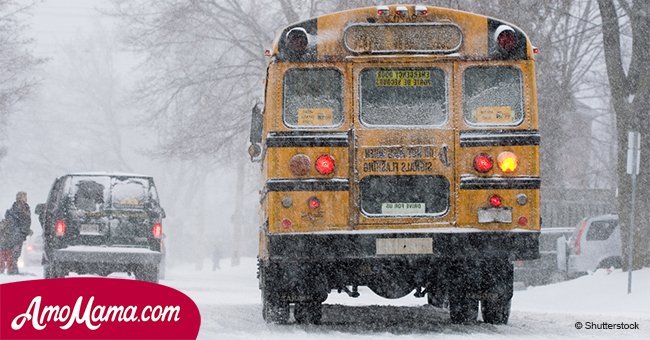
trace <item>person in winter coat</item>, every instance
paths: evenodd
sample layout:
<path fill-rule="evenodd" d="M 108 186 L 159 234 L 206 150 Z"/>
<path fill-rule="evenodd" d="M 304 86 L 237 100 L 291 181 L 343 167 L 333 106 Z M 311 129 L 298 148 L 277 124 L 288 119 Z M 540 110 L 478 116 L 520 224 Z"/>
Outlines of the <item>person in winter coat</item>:
<path fill-rule="evenodd" d="M 3 228 L 0 247 L 0 254 L 2 258 L 0 262 L 0 269 L 4 270 L 6 266 L 8 274 L 18 274 L 17 261 L 21 254 L 23 243 L 26 240 L 27 236 L 33 234 L 30 228 L 31 222 L 31 214 L 29 205 L 27 203 L 27 194 L 21 191 L 17 193 L 16 200 L 10 209 L 5 212 L 5 227 Z"/>

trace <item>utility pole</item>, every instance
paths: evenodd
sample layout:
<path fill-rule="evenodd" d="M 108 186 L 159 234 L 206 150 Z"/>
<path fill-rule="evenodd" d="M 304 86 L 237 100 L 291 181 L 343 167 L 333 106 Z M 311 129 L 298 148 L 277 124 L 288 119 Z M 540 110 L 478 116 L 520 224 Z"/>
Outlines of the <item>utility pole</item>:
<path fill-rule="evenodd" d="M 631 175 L 632 186 L 630 216 L 629 218 L 630 222 L 628 229 L 628 294 L 631 294 L 632 277 L 633 255 L 634 248 L 633 244 L 634 240 L 635 220 L 635 209 L 636 187 L 636 178 L 639 173 L 640 165 L 640 136 L 639 132 L 628 132 L 627 174 Z"/>

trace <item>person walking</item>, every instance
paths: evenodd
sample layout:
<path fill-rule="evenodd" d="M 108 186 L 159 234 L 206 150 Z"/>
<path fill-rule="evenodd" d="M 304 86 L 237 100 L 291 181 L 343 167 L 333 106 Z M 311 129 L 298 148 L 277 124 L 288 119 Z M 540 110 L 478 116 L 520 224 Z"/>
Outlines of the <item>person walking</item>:
<path fill-rule="evenodd" d="M 6 223 L 2 248 L 5 259 L 10 251 L 9 261 L 6 265 L 7 269 L 7 274 L 18 274 L 17 262 L 21 254 L 23 243 L 29 235 L 33 233 L 30 228 L 31 224 L 31 214 L 29 205 L 27 203 L 27 192 L 20 191 L 16 195 L 16 199 L 11 208 L 6 211 L 5 216 L 5 223 Z"/>

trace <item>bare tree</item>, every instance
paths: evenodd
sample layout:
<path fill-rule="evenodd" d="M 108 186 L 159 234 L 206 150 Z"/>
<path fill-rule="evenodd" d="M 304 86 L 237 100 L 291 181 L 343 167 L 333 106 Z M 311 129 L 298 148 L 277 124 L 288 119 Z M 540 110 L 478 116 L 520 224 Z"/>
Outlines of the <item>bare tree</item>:
<path fill-rule="evenodd" d="M 616 122 L 619 158 L 617 164 L 619 199 L 619 220 L 621 224 L 624 249 L 624 255 L 628 254 L 628 236 L 630 232 L 635 234 L 633 268 L 639 268 L 650 263 L 650 213 L 649 208 L 650 202 L 650 151 L 650 64 L 650 2 L 643 0 L 597 0 L 602 19 L 602 34 L 604 46 L 604 53 L 611 94 L 612 104 L 616 113 Z M 626 156 L 628 130 L 641 132 L 641 164 L 637 192 L 642 194 L 637 199 L 635 213 L 638 218 L 633 230 L 629 227 L 628 218 L 631 208 L 631 183 L 630 176 L 626 174 Z"/>
<path fill-rule="evenodd" d="M 36 2 L 23 2 L 11 0 L 0 0 L 0 68 L 3 72 L 0 72 L 0 131 L 4 129 L 6 117 L 15 110 L 16 104 L 25 98 L 31 91 L 37 83 L 36 78 L 32 76 L 31 72 L 35 66 L 43 61 L 34 57 L 30 50 L 31 40 L 24 35 L 26 27 L 24 22 L 29 10 Z M 6 153 L 6 149 L 0 145 L 0 160 Z"/>

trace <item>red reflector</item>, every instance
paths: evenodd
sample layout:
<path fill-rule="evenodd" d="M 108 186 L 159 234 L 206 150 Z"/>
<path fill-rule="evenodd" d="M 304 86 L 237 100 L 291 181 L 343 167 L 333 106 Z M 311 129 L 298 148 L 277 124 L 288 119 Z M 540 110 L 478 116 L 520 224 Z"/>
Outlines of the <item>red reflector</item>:
<path fill-rule="evenodd" d="M 329 155 L 325 154 L 327 155 L 322 155 L 318 157 L 315 163 L 315 167 L 318 172 L 323 175 L 328 175 L 332 173 L 334 171 L 335 167 L 335 161 L 333 157 Z"/>
<path fill-rule="evenodd" d="M 160 223 L 156 223 L 153 225 L 153 229 L 152 231 L 154 238 L 156 238 L 160 239 L 162 236 L 162 224 Z"/>
<path fill-rule="evenodd" d="M 66 227 L 64 220 L 57 220 L 55 224 L 55 232 L 56 236 L 63 236 L 65 235 Z"/>
<path fill-rule="evenodd" d="M 319 199 L 315 197 L 311 197 L 308 201 L 308 206 L 313 209 L 316 209 L 320 207 L 320 201 Z"/>
<path fill-rule="evenodd" d="M 475 170 L 481 173 L 483 173 L 487 172 L 491 170 L 493 166 L 493 161 L 491 157 L 487 154 L 483 153 L 481 153 L 474 158 L 474 166 Z"/>
<path fill-rule="evenodd" d="M 492 195 L 489 199 L 490 205 L 494 207 L 500 207 L 502 204 L 502 200 L 500 196 L 496 195 Z"/>
<path fill-rule="evenodd" d="M 292 226 L 292 221 L 288 219 L 284 218 L 286 219 L 283 219 L 281 223 L 282 223 L 282 227 L 285 229 L 290 229 Z"/>
<path fill-rule="evenodd" d="M 539 48 L 535 48 L 537 47 L 533 48 L 533 52 L 534 54 L 538 54 L 539 52 Z"/>
<path fill-rule="evenodd" d="M 527 226 L 528 222 L 528 220 L 525 216 L 521 216 L 518 220 L 518 225 L 521 226 Z"/>

